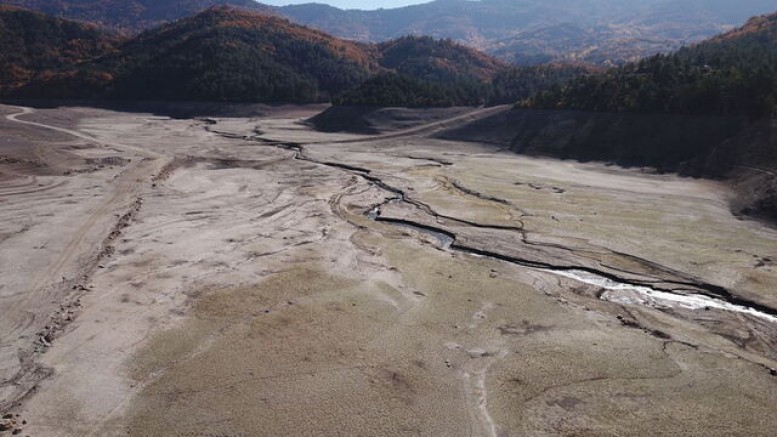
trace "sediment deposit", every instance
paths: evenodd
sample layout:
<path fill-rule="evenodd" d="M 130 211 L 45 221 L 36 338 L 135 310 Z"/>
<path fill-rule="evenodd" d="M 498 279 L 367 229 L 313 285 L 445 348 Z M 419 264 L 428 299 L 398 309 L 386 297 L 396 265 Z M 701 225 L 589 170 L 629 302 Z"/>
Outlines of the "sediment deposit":
<path fill-rule="evenodd" d="M 10 413 L 1 426 L 33 436 L 106 435 L 658 435 L 769 435 L 777 426 L 774 407 L 777 403 L 777 231 L 756 222 L 737 219 L 729 210 L 732 191 L 720 183 L 577 162 L 523 157 L 488 144 L 437 139 L 438 134 L 504 109 L 471 110 L 377 135 L 317 132 L 303 122 L 322 108 L 274 107 L 255 117 L 172 118 L 157 114 L 70 107 L 37 110 L 0 105 L 0 413 Z"/>

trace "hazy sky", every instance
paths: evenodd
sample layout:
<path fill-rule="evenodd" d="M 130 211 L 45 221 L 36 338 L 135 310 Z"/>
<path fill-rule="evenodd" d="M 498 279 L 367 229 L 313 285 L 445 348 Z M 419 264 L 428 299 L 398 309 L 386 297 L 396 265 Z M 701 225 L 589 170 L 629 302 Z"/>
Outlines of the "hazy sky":
<path fill-rule="evenodd" d="M 391 8 L 429 2 L 431 0 L 342 0 L 258 0 L 262 3 L 279 6 L 293 4 L 314 3 L 323 3 L 344 9 L 359 9 L 368 10 L 382 8 Z"/>

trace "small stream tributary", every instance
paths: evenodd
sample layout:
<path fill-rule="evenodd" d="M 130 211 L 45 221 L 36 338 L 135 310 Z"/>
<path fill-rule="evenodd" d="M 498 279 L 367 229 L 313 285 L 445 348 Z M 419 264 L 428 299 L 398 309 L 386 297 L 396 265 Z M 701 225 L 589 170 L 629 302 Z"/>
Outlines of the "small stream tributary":
<path fill-rule="evenodd" d="M 456 244 L 456 235 L 446 230 L 401 219 L 391 218 L 382 216 L 380 206 L 371 209 L 367 215 L 371 220 L 404 228 L 432 237 L 437 243 L 437 247 L 446 251 L 451 250 L 481 257 L 486 257 L 519 265 L 601 288 L 605 291 L 599 294 L 599 299 L 619 304 L 646 306 L 658 309 L 678 309 L 707 311 L 712 309 L 749 315 L 777 325 L 777 316 L 751 307 L 729 302 L 700 294 L 680 294 L 643 285 L 619 281 L 617 279 L 590 271 L 565 267 L 553 267 L 529 261 L 514 260 L 507 256 L 467 247 Z M 386 202 L 402 201 L 402 198 L 394 198 Z"/>
<path fill-rule="evenodd" d="M 704 311 L 712 309 L 749 315 L 777 325 L 777 310 L 753 303 L 734 296 L 722 289 L 721 297 L 730 299 L 726 300 L 701 294 L 681 294 L 636 283 L 629 283 L 609 274 L 592 270 L 565 266 L 555 266 L 538 262 L 519 259 L 505 255 L 457 244 L 455 234 L 447 230 L 402 219 L 385 217 L 381 213 L 381 207 L 392 202 L 402 202 L 415 207 L 419 207 L 418 203 L 407 198 L 402 190 L 391 186 L 372 174 L 371 170 L 340 163 L 321 161 L 305 156 L 303 144 L 266 140 L 258 136 L 242 138 L 249 141 L 256 141 L 295 152 L 294 158 L 342 170 L 359 176 L 395 196 L 367 211 L 365 215 L 372 220 L 415 231 L 433 238 L 440 249 L 456 251 L 474 256 L 485 257 L 518 265 L 602 288 L 604 292 L 600 294 L 600 299 L 620 304 L 645 306 L 661 309 L 673 308 Z"/>

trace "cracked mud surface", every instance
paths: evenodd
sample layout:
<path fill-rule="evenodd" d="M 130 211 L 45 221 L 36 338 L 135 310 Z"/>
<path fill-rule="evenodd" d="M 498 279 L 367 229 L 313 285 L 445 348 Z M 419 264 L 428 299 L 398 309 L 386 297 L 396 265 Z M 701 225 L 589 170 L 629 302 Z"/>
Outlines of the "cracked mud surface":
<path fill-rule="evenodd" d="M 298 121 L 313 114 L 302 108 L 278 108 L 264 117 L 192 120 L 82 108 L 27 110 L 0 105 L 0 217 L 0 409 L 24 435 L 451 435 L 768 435 L 777 425 L 773 412 L 777 394 L 777 324 L 772 320 L 777 306 L 777 233 L 756 223 L 736 220 L 727 210 L 728 191 L 717 183 L 646 174 L 609 167 L 520 157 L 483 145 L 430 139 L 432 133 L 493 111 L 480 111 L 375 137 L 314 132 Z"/>

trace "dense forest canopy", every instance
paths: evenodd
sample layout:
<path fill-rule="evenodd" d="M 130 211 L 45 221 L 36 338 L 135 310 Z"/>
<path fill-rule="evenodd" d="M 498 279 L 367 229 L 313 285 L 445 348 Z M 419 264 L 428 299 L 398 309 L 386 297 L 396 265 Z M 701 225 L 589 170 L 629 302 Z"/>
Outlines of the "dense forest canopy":
<path fill-rule="evenodd" d="M 463 81 L 446 84 L 419 79 L 404 75 L 396 74 L 382 74 L 367 81 L 360 86 L 338 97 L 334 103 L 338 105 L 359 106 L 389 106 L 422 107 L 476 106 L 483 103 L 483 84 L 472 81 Z"/>
<path fill-rule="evenodd" d="M 331 100 L 356 104 L 418 106 L 476 105 L 495 102 L 513 102 L 549 85 L 574 76 L 584 70 L 579 68 L 539 67 L 524 69 L 512 68 L 486 55 L 448 40 L 409 36 L 378 45 L 362 44 L 338 39 L 277 17 L 222 7 L 209 9 L 195 16 L 142 33 L 96 54 L 73 62 L 61 62 L 44 71 L 31 70 L 26 80 L 10 84 L 7 94 L 24 97 L 145 99 L 150 100 L 182 100 L 318 102 Z M 17 28 L 4 32 L 21 41 L 17 46 L 27 49 L 23 32 Z M 89 41 L 95 45 L 105 35 L 93 28 Z M 46 27 L 38 22 L 30 27 Z M 79 29 L 81 24 L 69 23 Z M 59 23 L 63 20 L 46 19 Z"/>
<path fill-rule="evenodd" d="M 0 5 L 0 82 L 0 93 L 23 85 L 36 76 L 52 74 L 59 69 L 86 61 L 113 52 L 120 39 L 97 29 L 93 26 L 49 17 L 43 14 Z"/>
<path fill-rule="evenodd" d="M 380 65 L 389 70 L 419 79 L 440 82 L 455 80 L 470 80 L 487 81 L 493 78 L 495 73 L 507 65 L 482 53 L 449 40 L 439 40 L 429 37 L 406 36 L 394 40 L 379 44 L 378 49 L 380 56 Z"/>
<path fill-rule="evenodd" d="M 504 67 L 496 71 L 490 81 L 480 81 L 465 77 L 454 77 L 448 80 L 430 80 L 426 75 L 414 76 L 403 74 L 385 74 L 369 80 L 360 86 L 345 93 L 334 100 L 336 105 L 391 106 L 420 107 L 425 106 L 475 106 L 513 103 L 519 100 L 527 98 L 544 89 L 590 72 L 588 68 L 577 66 L 556 66 L 551 65 L 532 67 Z"/>
<path fill-rule="evenodd" d="M 409 36 L 378 45 L 377 50 L 382 74 L 339 96 L 334 100 L 335 104 L 342 105 L 423 107 L 428 106 L 474 106 L 488 104 L 512 103 L 531 96 L 535 93 L 552 85 L 566 81 L 591 70 L 577 66 L 565 66 L 511 67 L 483 54 L 448 40 L 438 40 L 428 37 L 415 37 Z"/>
<path fill-rule="evenodd" d="M 10 7 L 0 7 L 0 39 L 3 43 L 0 95 L 20 97 L 243 101 L 332 102 L 345 105 L 400 106 L 457 106 L 521 102 L 521 107 L 536 108 L 760 116 L 773 110 L 777 97 L 777 14 L 751 19 L 745 26 L 671 55 L 658 55 L 607 71 L 580 66 L 549 65 L 529 67 L 512 67 L 482 53 L 449 40 L 410 36 L 379 44 L 364 44 L 339 39 L 278 17 L 226 7 L 213 7 L 197 15 L 144 32 L 134 38 L 124 38 L 89 26 Z"/>
<path fill-rule="evenodd" d="M 252 11 L 272 13 L 275 9 L 252 0 L 0 0 L 1 3 L 42 12 L 51 16 L 96 24 L 110 30 L 135 33 L 142 30 L 146 30 L 166 23 L 191 16 L 213 6 L 230 6 Z"/>
<path fill-rule="evenodd" d="M 0 0 L 0 4 L 8 4 L 38 11 L 57 17 L 89 22 L 129 34 L 147 30 L 165 23 L 188 17 L 210 6 L 228 6 L 285 17 L 296 23 L 319 29 L 340 38 L 371 43 L 387 41 L 409 35 L 424 35 L 453 40 L 485 52 L 504 61 L 524 66 L 548 63 L 566 63 L 579 62 L 604 66 L 618 65 L 658 53 L 669 53 L 690 42 L 696 42 L 715 35 L 743 22 L 749 17 L 774 11 L 774 0 L 641 0 L 637 1 L 611 0 L 437 0 L 409 6 L 365 11 L 356 9 L 344 10 L 314 1 L 279 7 L 266 5 L 252 0 Z"/>
<path fill-rule="evenodd" d="M 671 55 L 658 55 L 608 71 L 604 74 L 583 76 L 562 86 L 557 86 L 523 102 L 522 106 L 531 108 L 569 109 L 620 112 L 618 111 L 726 115 L 741 115 L 755 118 L 771 113 L 777 103 L 777 14 L 753 18 L 743 27 L 694 46 L 682 49 Z"/>
<path fill-rule="evenodd" d="M 321 101 L 363 82 L 374 67 L 368 47 L 334 38 L 320 32 L 293 24 L 284 19 L 226 8 L 213 8 L 195 16 L 145 32 L 123 44 L 116 53 L 77 66 L 54 77 L 40 78 L 21 91 L 27 95 L 47 95 L 63 97 L 91 97 L 145 99 L 246 101 L 281 101 L 298 102 Z"/>
<path fill-rule="evenodd" d="M 315 31 L 294 25 L 283 19 L 219 8 L 153 31 L 146 32 L 123 47 L 120 54 L 100 62 L 94 67 L 109 70 L 116 78 L 108 92 L 118 97 L 209 100 L 252 101 L 285 101 L 298 102 L 326 100 L 331 94 L 343 91 L 365 80 L 370 72 L 370 57 L 357 45 L 341 41 Z"/>

